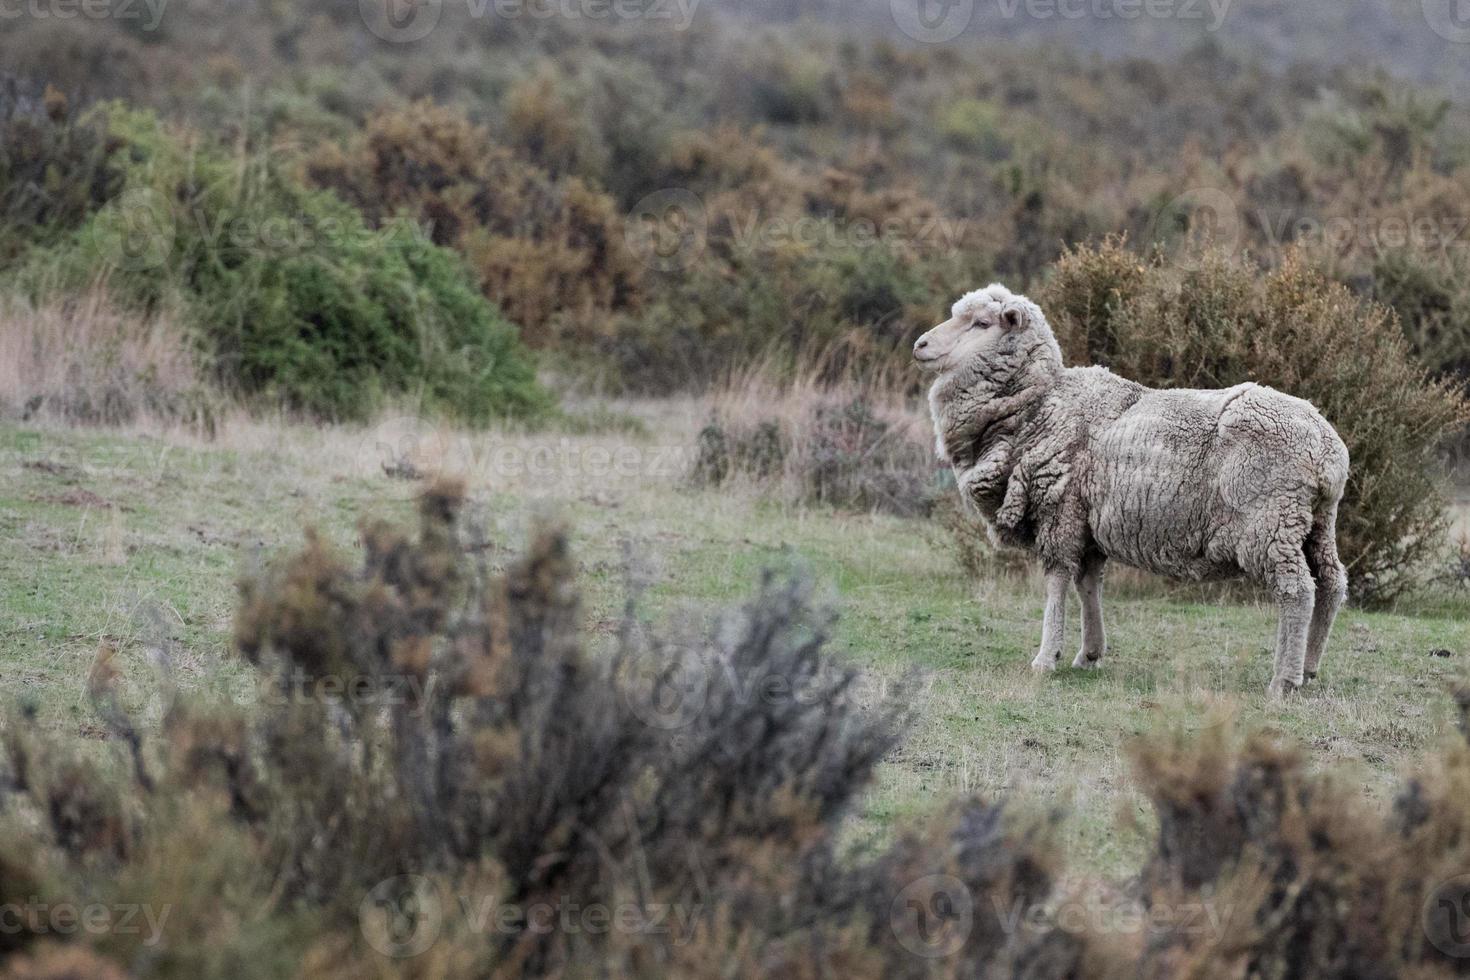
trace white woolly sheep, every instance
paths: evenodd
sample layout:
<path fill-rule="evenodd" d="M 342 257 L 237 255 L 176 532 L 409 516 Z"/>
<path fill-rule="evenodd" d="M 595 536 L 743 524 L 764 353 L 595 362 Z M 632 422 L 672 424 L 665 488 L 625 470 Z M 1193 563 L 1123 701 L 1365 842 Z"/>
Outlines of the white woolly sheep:
<path fill-rule="evenodd" d="M 1270 694 L 1280 696 L 1315 676 L 1331 627 L 1345 596 L 1347 579 L 1335 542 L 1336 513 L 1348 473 L 1348 452 L 1338 434 L 1309 402 L 1249 382 L 1220 390 L 1154 390 L 1097 367 L 1064 368 L 1057 340 L 1037 304 L 996 284 L 966 295 L 953 305 L 950 319 L 922 335 L 913 352 L 922 369 L 937 374 L 929 394 L 939 455 L 952 466 L 962 494 L 1001 543 L 1028 550 L 1042 561 L 1046 583 L 1044 626 L 1034 669 L 1054 670 L 1062 653 L 1067 584 L 1074 583 L 1082 603 L 1082 642 L 1074 667 L 1098 667 L 1106 648 L 1101 610 L 1102 572 L 1109 559 L 1176 579 L 1203 580 L 1246 575 L 1270 587 L 1281 611 Z"/>

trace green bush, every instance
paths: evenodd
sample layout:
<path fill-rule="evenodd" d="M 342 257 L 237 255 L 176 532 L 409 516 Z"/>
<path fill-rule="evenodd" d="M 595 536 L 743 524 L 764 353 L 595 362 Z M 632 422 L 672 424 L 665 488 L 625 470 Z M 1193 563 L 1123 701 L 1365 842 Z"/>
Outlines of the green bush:
<path fill-rule="evenodd" d="M 371 230 L 358 212 L 329 193 L 304 188 L 267 154 L 232 154 L 164 127 L 153 115 L 115 105 L 106 108 L 109 137 L 125 145 L 124 188 L 63 242 L 32 252 L 17 275 L 31 293 L 77 290 L 103 279 L 114 297 L 145 310 L 184 308 L 196 324 L 223 386 L 248 396 L 328 419 L 363 418 L 389 398 L 415 400 L 425 408 L 473 423 L 536 413 L 548 404 L 513 327 L 480 296 L 457 256 L 432 244 L 414 225 L 395 221 Z"/>
<path fill-rule="evenodd" d="M 1338 523 L 1339 546 L 1358 599 L 1388 600 L 1411 584 L 1427 559 L 1442 546 L 1448 500 L 1440 449 L 1470 418 L 1470 405 L 1459 390 L 1430 378 L 1411 354 L 1393 313 L 1377 303 L 1363 302 L 1290 255 L 1281 267 L 1264 275 L 1249 262 L 1217 253 L 1205 255 L 1197 268 L 1183 269 L 1130 253 L 1117 239 L 1067 252 L 1038 296 L 1071 363 L 1101 363 L 1130 378 L 1155 387 L 1217 388 L 1252 380 L 1310 400 L 1337 429 L 1350 451 L 1351 472 Z"/>
<path fill-rule="evenodd" d="M 1405 248 L 1382 255 L 1372 269 L 1372 292 L 1375 299 L 1394 310 L 1402 323 L 1405 334 L 1416 355 L 1437 374 L 1454 377 L 1470 385 L 1470 285 L 1465 278 L 1470 271 L 1463 262 L 1439 261 Z"/>
<path fill-rule="evenodd" d="M 1009 146 L 1001 131 L 1001 112 L 994 103 L 972 98 L 963 98 L 944 104 L 938 112 L 936 121 L 939 132 L 953 148 L 969 153 L 977 153 L 986 160 L 1002 160 L 1008 155 Z"/>
<path fill-rule="evenodd" d="M 928 326 L 932 309 L 959 288 L 950 265 L 906 252 L 900 243 L 883 240 L 857 242 L 847 222 L 810 219 L 802 241 L 743 242 L 714 240 L 688 271 L 664 278 L 662 296 L 639 316 L 620 317 L 618 334 L 602 346 L 622 384 L 636 391 L 663 392 L 705 386 L 756 360 L 791 372 L 800 364 L 819 364 L 828 379 L 890 368 L 918 330 Z"/>

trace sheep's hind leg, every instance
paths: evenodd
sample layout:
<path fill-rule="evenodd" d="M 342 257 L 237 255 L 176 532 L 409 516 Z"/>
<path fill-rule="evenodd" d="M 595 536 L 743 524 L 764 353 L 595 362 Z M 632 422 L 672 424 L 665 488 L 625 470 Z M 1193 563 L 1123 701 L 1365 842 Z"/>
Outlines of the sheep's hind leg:
<path fill-rule="evenodd" d="M 1031 664 L 1034 671 L 1051 671 L 1056 669 L 1062 653 L 1064 639 L 1067 591 L 1071 576 L 1065 569 L 1049 569 L 1046 573 L 1046 601 L 1040 650 Z"/>
<path fill-rule="evenodd" d="M 1082 633 L 1081 646 L 1073 662 L 1073 667 L 1087 669 L 1099 667 L 1106 650 L 1106 641 L 1101 602 L 1103 571 L 1107 559 L 1101 555 L 1092 555 L 1083 561 L 1074 580 L 1081 605 Z"/>
<path fill-rule="evenodd" d="M 1279 572 L 1276 578 L 1275 592 L 1280 612 L 1273 679 L 1268 687 L 1268 694 L 1276 699 L 1300 687 L 1303 682 L 1308 631 L 1313 617 L 1316 587 L 1303 558 L 1299 567 L 1295 564 Z"/>
<path fill-rule="evenodd" d="M 1346 597 L 1347 585 L 1346 570 L 1338 556 L 1335 539 L 1335 507 L 1332 512 L 1317 519 L 1306 543 L 1306 552 L 1316 585 L 1315 603 L 1307 640 L 1304 667 L 1304 680 L 1314 679 L 1336 616 Z"/>

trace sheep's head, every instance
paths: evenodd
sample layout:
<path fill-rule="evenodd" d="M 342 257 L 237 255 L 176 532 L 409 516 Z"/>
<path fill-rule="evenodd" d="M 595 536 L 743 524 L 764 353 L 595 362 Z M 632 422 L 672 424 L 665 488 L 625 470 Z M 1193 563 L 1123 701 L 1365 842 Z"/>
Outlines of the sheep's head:
<path fill-rule="evenodd" d="M 992 363 L 997 367 L 1025 367 L 1029 361 L 1041 359 L 1061 365 L 1060 353 L 1053 335 L 1039 307 L 1025 296 L 1015 294 L 1000 284 L 991 285 L 965 295 L 952 306 L 951 318 L 927 331 L 914 345 L 915 362 L 926 372 L 949 373 L 958 369 Z"/>

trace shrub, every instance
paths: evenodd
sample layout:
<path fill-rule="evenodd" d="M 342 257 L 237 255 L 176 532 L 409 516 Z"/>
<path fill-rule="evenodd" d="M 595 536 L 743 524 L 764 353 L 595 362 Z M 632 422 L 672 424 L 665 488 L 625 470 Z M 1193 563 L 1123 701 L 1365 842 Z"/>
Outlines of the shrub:
<path fill-rule="evenodd" d="M 937 124 L 940 134 L 958 150 L 968 153 L 975 153 L 988 160 L 1002 160 L 1008 153 L 1009 147 L 1001 132 L 1001 112 L 993 103 L 971 98 L 963 98 L 945 104 L 938 113 Z"/>
<path fill-rule="evenodd" d="M 765 579 L 757 596 L 723 626 L 687 647 L 662 643 L 629 611 L 607 656 L 588 656 L 577 633 L 578 605 L 567 538 L 548 530 L 502 576 L 487 580 L 468 556 L 484 548 L 463 536 L 460 490 L 440 483 L 424 494 L 416 538 L 381 523 L 363 527 L 364 561 L 352 566 L 313 537 L 299 554 L 244 582 L 235 626 L 238 646 L 267 682 L 253 712 L 180 700 L 166 712 L 160 751 L 135 755 L 132 785 L 73 768 L 25 729 L 10 729 L 5 756 L 30 856 L 54 868 L 68 894 L 86 884 L 98 901 L 172 902 L 182 921 L 147 951 L 140 936 L 106 935 L 97 948 L 142 976 L 436 974 L 583 975 L 701 975 L 719 961 L 723 974 L 928 976 L 932 961 L 910 951 L 940 941 L 966 973 L 1035 956 L 1056 934 L 1007 934 L 1004 914 L 1036 905 L 1050 890 L 1049 826 L 1009 820 L 1000 808 L 975 801 L 959 806 L 930 832 L 906 834 L 867 862 L 840 861 L 838 827 L 905 726 L 900 699 L 867 705 L 857 674 L 825 653 L 830 619 L 812 608 L 802 585 Z M 973 928 L 951 928 L 954 910 L 927 907 L 937 878 L 939 898 L 974 899 Z M 608 929 L 559 927 L 565 908 L 617 911 Z M 410 947 L 441 888 L 446 897 L 432 949 Z M 104 659 L 91 686 L 98 705 L 115 705 Z M 672 910 L 664 928 L 627 928 L 625 917 Z M 549 930 L 519 914 L 545 905 L 560 912 Z M 461 912 L 494 914 L 479 930 L 460 924 Z M 132 731 L 126 716 L 103 710 L 117 734 Z M 1073 962 L 1076 952 L 1049 952 L 1051 961 Z M 907 887 L 919 914 L 900 900 Z"/>
<path fill-rule="evenodd" d="M 755 109 L 761 119 L 772 123 L 790 125 L 821 122 L 831 114 L 836 100 L 836 86 L 829 67 L 814 53 L 790 50 L 777 46 L 763 60 L 754 73 L 755 79 L 752 92 Z"/>
<path fill-rule="evenodd" d="M 1378 304 L 1360 302 L 1343 286 L 1330 282 L 1294 257 L 1262 277 L 1248 262 L 1207 254 L 1197 269 L 1172 268 L 1156 258 L 1141 259 L 1112 239 L 1096 247 L 1081 247 L 1065 254 L 1039 295 L 1071 363 L 1101 362 L 1125 376 L 1153 386 L 1215 388 L 1253 380 L 1312 401 L 1340 433 L 1350 452 L 1351 472 L 1338 523 L 1339 546 L 1357 597 L 1387 601 L 1412 583 L 1428 557 L 1441 547 L 1447 500 L 1439 449 L 1470 417 L 1465 397 L 1444 383 L 1432 381 L 1410 355 L 1393 313 Z"/>
<path fill-rule="evenodd" d="M 810 240 L 787 243 L 740 242 L 728 244 L 728 254 L 712 255 L 663 284 L 662 294 L 639 315 L 619 318 L 616 335 L 599 346 L 626 388 L 656 394 L 709 386 L 731 370 L 757 361 L 793 377 L 803 364 L 820 363 L 828 381 L 852 374 L 879 373 L 892 364 L 920 327 L 929 325 L 927 309 L 943 294 L 931 281 L 950 278 L 922 259 L 904 253 L 898 244 L 882 239 L 856 244 L 843 224 L 826 218 L 804 224 Z M 710 242 L 710 251 L 727 249 L 724 243 Z"/>
<path fill-rule="evenodd" d="M 1218 719 L 1195 735 L 1153 735 L 1132 746 L 1136 781 L 1157 817 L 1146 860 L 1123 894 L 1063 885 L 1054 816 L 1022 821 L 1002 806 L 969 799 L 861 854 L 841 851 L 842 824 L 906 723 L 901 696 L 875 699 L 825 650 L 831 618 L 813 609 L 803 586 L 765 578 L 756 596 L 726 623 L 683 641 L 661 640 L 629 606 L 605 652 L 584 649 L 566 536 L 548 529 L 498 577 L 474 564 L 486 545 L 464 529 L 461 490 L 440 482 L 422 495 L 417 536 L 379 522 L 363 526 L 363 561 L 352 564 L 312 536 L 303 551 L 243 580 L 235 639 L 262 681 L 256 705 L 172 699 L 157 737 L 144 738 L 120 708 L 111 648 L 101 650 L 87 690 L 127 764 L 103 766 L 79 758 L 25 712 L 0 735 L 0 804 L 9 846 L 0 859 L 0 906 L 61 902 L 155 914 L 150 927 L 0 930 L 0 975 L 133 977 L 574 976 L 1115 977 L 1119 976 L 1463 976 L 1465 871 L 1470 858 L 1470 744 L 1456 739 L 1415 768 L 1384 813 L 1350 776 L 1311 767 L 1304 753 L 1272 736 L 1234 737 Z M 1458 690 L 1462 732 L 1470 733 L 1470 690 Z"/>
<path fill-rule="evenodd" d="M 533 346 L 585 343 L 607 329 L 609 313 L 629 308 L 637 299 L 642 266 L 627 247 L 621 219 L 611 199 L 574 178 L 555 179 L 491 142 L 487 132 L 453 111 L 423 102 L 406 109 L 379 113 L 345 146 L 324 144 L 307 160 L 306 173 L 313 184 L 333 191 L 360 210 L 375 228 L 405 216 L 426 225 L 435 243 L 460 250 L 487 295 L 521 326 Z"/>
<path fill-rule="evenodd" d="M 543 70 L 515 84 L 506 95 L 507 128 L 512 141 L 532 163 L 553 176 L 594 173 L 602 168 L 601 146 L 592 127 L 572 103 L 555 72 Z"/>
<path fill-rule="evenodd" d="M 1396 312 L 1414 354 L 1434 372 L 1470 385 L 1470 289 L 1466 285 L 1467 270 L 1462 263 L 1437 261 L 1411 250 L 1403 249 L 1383 254 L 1374 264 L 1371 277 L 1373 298 Z"/>
<path fill-rule="evenodd" d="M 1470 747 L 1450 744 L 1421 774 L 1406 781 L 1386 816 L 1364 802 L 1359 784 L 1332 773 L 1312 774 L 1301 750 L 1263 734 L 1234 745 L 1223 725 L 1215 724 L 1193 739 L 1160 737 L 1134 747 L 1135 765 L 1141 789 L 1152 799 L 1159 823 L 1157 843 L 1140 882 L 1146 904 L 1163 909 L 1204 908 L 1221 922 L 1216 929 L 1169 928 L 1152 937 L 1140 966 L 1143 974 L 1186 976 L 1208 966 L 1245 976 L 1463 976 L 1463 960 L 1454 955 L 1465 940 L 1454 911 L 1463 899 L 1463 870 L 1470 859 L 1470 819 L 1458 801 L 1470 788 Z"/>
<path fill-rule="evenodd" d="M 152 115 L 112 106 L 107 111 L 109 134 L 127 145 L 124 192 L 67 239 L 49 248 L 33 250 L 17 276 L 35 298 L 83 288 L 102 278 L 113 297 L 145 313 L 181 308 L 199 323 L 216 372 L 227 388 L 326 418 L 362 418 L 389 397 L 418 399 L 426 408 L 479 424 L 495 417 L 534 415 L 546 402 L 512 327 L 477 294 L 458 260 L 403 222 L 368 230 L 357 213 L 327 193 L 305 189 L 289 178 L 268 154 L 235 158 L 165 127 Z"/>
<path fill-rule="evenodd" d="M 117 154 L 120 146 L 108 138 L 105 120 L 75 121 L 66 97 L 51 85 L 39 93 L 22 95 L 17 83 L 0 84 L 0 269 L 12 263 L 29 247 L 51 243 L 81 225 L 88 217 L 121 192 L 123 177 Z"/>

